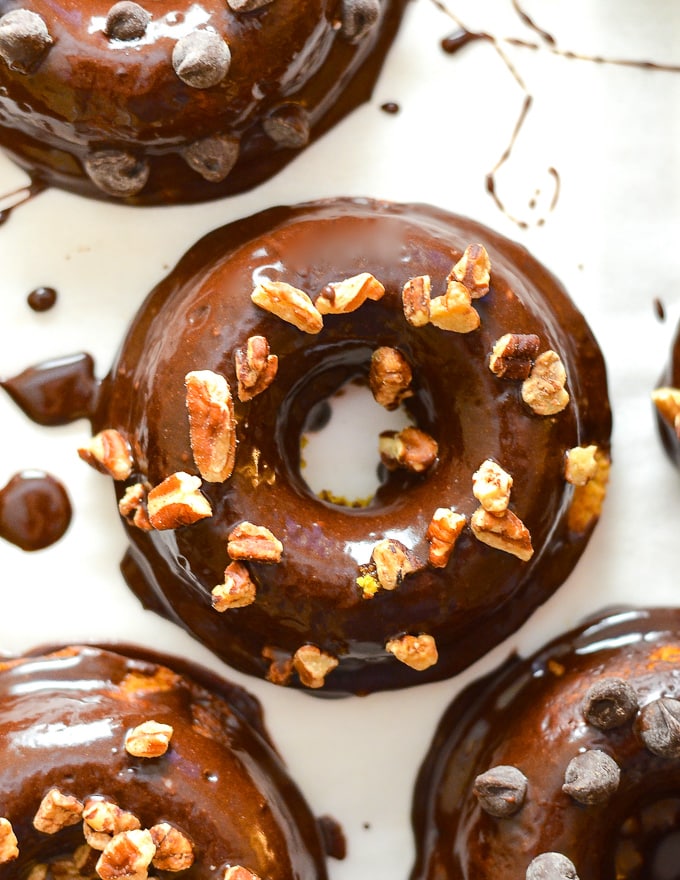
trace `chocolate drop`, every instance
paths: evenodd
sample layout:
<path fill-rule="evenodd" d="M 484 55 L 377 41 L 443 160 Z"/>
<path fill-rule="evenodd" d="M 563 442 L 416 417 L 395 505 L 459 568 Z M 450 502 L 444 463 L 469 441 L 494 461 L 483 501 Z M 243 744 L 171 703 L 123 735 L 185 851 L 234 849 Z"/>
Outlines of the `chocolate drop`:
<path fill-rule="evenodd" d="M 205 179 L 212 182 L 220 182 L 226 178 L 236 163 L 239 153 L 239 142 L 237 138 L 226 135 L 218 135 L 202 139 L 191 144 L 183 151 L 183 156 L 188 165 Z"/>
<path fill-rule="evenodd" d="M 478 776 L 475 781 L 473 791 L 479 801 L 481 808 L 489 814 L 498 818 L 504 818 L 512 815 L 519 811 L 524 804 L 527 788 L 527 778 L 517 767 L 506 765 L 499 765 Z"/>
<path fill-rule="evenodd" d="M 665 758 L 675 758 L 680 757 L 680 701 L 668 698 L 661 698 L 648 704 L 641 709 L 638 721 L 638 732 L 646 748 L 655 755 Z"/>
<path fill-rule="evenodd" d="M 50 475 L 40 470 L 25 470 L 13 476 L 9 482 L 0 492 L 0 537 L 26 551 L 36 551 L 52 545 L 61 538 L 70 524 L 72 513 L 71 505 L 65 489 L 59 481 Z"/>
<path fill-rule="evenodd" d="M 342 21 L 342 32 L 345 37 L 352 42 L 357 42 L 369 32 L 376 24 L 380 15 L 380 5 L 379 0 L 343 0 Z"/>
<path fill-rule="evenodd" d="M 172 59 L 173 68 L 180 79 L 192 88 L 203 89 L 217 85 L 223 80 L 229 69 L 231 61 L 231 54 L 227 43 L 216 33 L 204 30 L 193 32 L 179 39 L 173 48 Z"/>
<path fill-rule="evenodd" d="M 310 126 L 307 114 L 302 106 L 294 104 L 284 104 L 275 109 L 262 123 L 265 132 L 275 143 L 284 148 L 299 149 L 303 147 L 309 142 L 310 134 Z"/>
<path fill-rule="evenodd" d="M 29 73 L 40 61 L 53 42 L 43 18 L 36 13 L 25 9 L 16 9 L 6 13 L 0 19 L 0 55 L 12 70 L 16 70 L 25 74 Z"/>
<path fill-rule="evenodd" d="M 571 861 L 562 854 L 553 852 L 549 852 L 541 854 L 532 860 L 526 872 L 526 880 L 579 880 L 575 867 Z"/>
<path fill-rule="evenodd" d="M 588 750 L 573 758 L 568 764 L 565 774 L 565 783 L 562 788 L 564 792 L 580 803 L 590 805 L 606 802 L 617 789 L 620 781 L 620 769 L 614 760 L 607 754 L 599 750 Z"/>
<path fill-rule="evenodd" d="M 144 36 L 148 24 L 151 18 L 150 14 L 142 7 L 131 0 L 122 0 L 112 6 L 107 16 L 104 32 L 111 38 L 123 41 L 128 41 L 139 39 Z"/>
<path fill-rule="evenodd" d="M 608 730 L 621 726 L 631 720 L 636 714 L 638 707 L 638 699 L 634 689 L 625 680 L 614 678 L 606 678 L 596 682 L 590 687 L 585 696 L 583 710 L 586 721 L 590 724 L 602 730 Z"/>
<path fill-rule="evenodd" d="M 102 150 L 91 154 L 85 161 L 84 165 L 86 172 L 94 184 L 105 193 L 112 196 L 123 198 L 135 195 L 143 189 L 148 179 L 149 173 L 149 167 L 146 160 L 140 159 L 129 153 L 117 150 Z"/>

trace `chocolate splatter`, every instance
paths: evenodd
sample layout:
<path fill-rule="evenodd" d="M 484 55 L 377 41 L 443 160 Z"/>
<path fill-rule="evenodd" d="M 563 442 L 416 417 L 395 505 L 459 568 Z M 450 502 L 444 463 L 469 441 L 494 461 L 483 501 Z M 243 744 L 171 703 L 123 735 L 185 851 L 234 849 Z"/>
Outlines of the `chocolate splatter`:
<path fill-rule="evenodd" d="M 635 690 L 624 680 L 617 678 L 604 678 L 594 683 L 588 690 L 584 699 L 583 710 L 586 721 L 590 724 L 602 730 L 607 730 L 624 725 L 634 717 L 638 708 L 638 699 Z"/>
<path fill-rule="evenodd" d="M 389 101 L 391 102 L 386 102 L 381 105 L 380 109 L 384 112 L 390 115 L 395 115 L 399 113 L 401 109 L 400 105 L 398 103 Z"/>
<path fill-rule="evenodd" d="M 52 545 L 62 537 L 70 524 L 72 513 L 71 505 L 65 489 L 57 479 L 40 470 L 25 470 L 13 476 L 6 486 L 0 490 L 0 537 L 26 551 L 36 551 Z"/>
<path fill-rule="evenodd" d="M 527 778 L 517 767 L 505 765 L 499 765 L 478 776 L 474 782 L 473 792 L 478 799 L 482 809 L 490 815 L 500 818 L 511 816 L 520 810 L 525 800 L 527 788 Z"/>
<path fill-rule="evenodd" d="M 661 299 L 655 296 L 653 303 L 656 315 L 659 321 L 665 322 L 666 318 L 665 306 Z"/>
<path fill-rule="evenodd" d="M 36 288 L 27 295 L 27 302 L 30 308 L 36 312 L 44 312 L 53 308 L 56 303 L 58 295 L 56 290 L 51 287 L 40 286 Z"/>

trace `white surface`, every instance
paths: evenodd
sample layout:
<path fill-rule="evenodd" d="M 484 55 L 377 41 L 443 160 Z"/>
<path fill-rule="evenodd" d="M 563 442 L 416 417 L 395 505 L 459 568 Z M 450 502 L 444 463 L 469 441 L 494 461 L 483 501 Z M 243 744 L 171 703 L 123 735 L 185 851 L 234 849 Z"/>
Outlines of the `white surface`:
<path fill-rule="evenodd" d="M 648 396 L 663 365 L 680 311 L 680 161 L 680 74 L 565 59 L 560 50 L 666 63 L 679 62 L 680 5 L 664 0 L 533 0 L 526 7 L 557 40 L 557 53 L 522 25 L 509 0 L 447 0 L 449 7 L 467 23 L 500 37 L 519 36 L 541 46 L 537 51 L 499 43 L 535 100 L 510 158 L 498 174 L 498 191 L 510 213 L 530 223 L 523 231 L 499 211 L 485 190 L 485 176 L 506 149 L 525 95 L 491 42 L 474 43 L 453 57 L 441 52 L 438 41 L 454 29 L 454 21 L 429 0 L 415 0 L 373 99 L 269 183 L 244 196 L 207 205 L 159 209 L 125 209 L 49 191 L 17 211 L 0 231 L 0 375 L 7 376 L 38 360 L 80 350 L 92 351 L 103 375 L 141 298 L 201 234 L 220 224 L 269 206 L 331 195 L 363 195 L 430 202 L 469 215 L 521 240 L 561 278 L 588 318 L 603 347 L 609 368 L 615 421 L 613 476 L 602 522 L 574 575 L 521 631 L 456 680 L 393 694 L 329 702 L 229 673 L 261 698 L 273 736 L 316 812 L 335 815 L 349 836 L 350 855 L 344 863 L 330 862 L 332 880 L 396 880 L 407 877 L 413 859 L 409 814 L 414 777 L 441 712 L 463 683 L 499 662 L 512 649 L 528 650 L 596 609 L 615 603 L 674 603 L 678 594 L 680 478 L 660 452 Z M 122 639 L 189 656 L 222 671 L 226 669 L 178 628 L 139 608 L 116 568 L 125 546 L 108 481 L 79 462 L 74 449 L 89 433 L 85 422 L 59 430 L 36 428 L 4 397 L 0 399 L 0 486 L 20 468 L 40 466 L 66 482 L 76 511 L 72 527 L 59 545 L 31 555 L 0 542 L 1 595 L 0 650 L 16 652 L 47 640 Z M 25 296 L 40 283 L 58 288 L 58 305 L 45 315 L 31 312 Z M 4 162 L 0 166 L 0 194 L 23 182 L 23 175 Z M 558 170 L 561 186 L 556 209 L 547 211 L 553 193 L 550 167 Z M 665 302 L 668 318 L 661 324 L 653 310 L 654 296 Z M 402 112 L 392 117 L 378 109 L 384 101 L 398 101 Z"/>

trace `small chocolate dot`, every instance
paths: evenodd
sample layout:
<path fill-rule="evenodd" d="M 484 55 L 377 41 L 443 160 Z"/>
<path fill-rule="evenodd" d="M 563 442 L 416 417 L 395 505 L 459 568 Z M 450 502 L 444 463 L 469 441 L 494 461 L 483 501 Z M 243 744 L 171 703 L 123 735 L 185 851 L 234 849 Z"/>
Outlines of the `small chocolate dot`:
<path fill-rule="evenodd" d="M 617 678 L 606 678 L 596 681 L 588 690 L 584 698 L 583 710 L 586 721 L 590 724 L 602 730 L 607 730 L 621 726 L 631 720 L 636 714 L 638 707 L 638 700 L 635 690 L 624 680 Z"/>
<path fill-rule="evenodd" d="M 45 312 L 52 308 L 56 303 L 57 299 L 57 292 L 54 288 L 41 286 L 36 288 L 28 294 L 27 301 L 30 308 L 36 312 Z"/>
<path fill-rule="evenodd" d="M 356 42 L 366 35 L 377 23 L 380 15 L 380 0 L 343 0 L 342 9 L 342 34 L 352 42 Z"/>
<path fill-rule="evenodd" d="M 391 115 L 395 115 L 399 113 L 401 108 L 399 104 L 395 102 L 386 102 L 381 105 L 380 109 L 384 112 Z"/>
<path fill-rule="evenodd" d="M 175 72 L 180 79 L 192 88 L 203 89 L 218 85 L 225 77 L 231 64 L 231 54 L 227 43 L 215 32 L 200 30 L 188 34 L 177 41 L 173 49 L 172 62 Z"/>
<path fill-rule="evenodd" d="M 45 22 L 41 16 L 31 11 L 23 9 L 15 9 L 5 14 L 0 17 L 0 55 L 12 70 L 25 74 L 29 73 L 40 61 L 53 42 Z"/>
<path fill-rule="evenodd" d="M 649 703 L 641 709 L 638 721 L 638 732 L 646 748 L 655 755 L 666 758 L 675 758 L 680 757 L 680 701 L 669 698 L 662 698 Z"/>
<path fill-rule="evenodd" d="M 149 174 L 149 168 L 147 163 L 124 151 L 110 150 L 103 150 L 91 154 L 84 162 L 85 169 L 89 177 L 98 188 L 109 195 L 122 198 L 132 196 L 140 192 L 146 184 Z"/>
<path fill-rule="evenodd" d="M 220 182 L 228 176 L 237 161 L 239 153 L 239 140 L 227 135 L 215 135 L 192 143 L 183 150 L 182 155 L 189 166 L 209 182 Z"/>
<path fill-rule="evenodd" d="M 105 25 L 104 32 L 113 39 L 124 41 L 139 39 L 144 36 L 148 24 L 151 18 L 150 14 L 142 7 L 131 0 L 123 0 L 112 6 L 108 13 Z"/>
<path fill-rule="evenodd" d="M 234 12 L 248 12 L 257 10 L 271 4 L 272 0 L 227 0 L 227 4 Z"/>
<path fill-rule="evenodd" d="M 526 880 L 579 880 L 574 864 L 566 857 L 560 853 L 550 852 L 539 854 L 527 867 Z"/>
<path fill-rule="evenodd" d="M 310 125 L 308 115 L 304 108 L 295 104 L 284 104 L 275 109 L 262 123 L 265 132 L 274 142 L 283 147 L 297 149 L 304 147 L 309 142 L 310 134 Z"/>
<path fill-rule="evenodd" d="M 599 750 L 588 750 L 574 757 L 569 763 L 566 770 L 563 791 L 579 803 L 590 805 L 606 802 L 617 789 L 620 781 L 620 769 L 614 760 L 607 754 Z"/>
<path fill-rule="evenodd" d="M 500 818 L 511 816 L 520 810 L 525 800 L 527 788 L 527 778 L 517 767 L 506 765 L 499 765 L 478 776 L 474 782 L 473 792 L 478 799 L 482 809 L 490 815 Z"/>

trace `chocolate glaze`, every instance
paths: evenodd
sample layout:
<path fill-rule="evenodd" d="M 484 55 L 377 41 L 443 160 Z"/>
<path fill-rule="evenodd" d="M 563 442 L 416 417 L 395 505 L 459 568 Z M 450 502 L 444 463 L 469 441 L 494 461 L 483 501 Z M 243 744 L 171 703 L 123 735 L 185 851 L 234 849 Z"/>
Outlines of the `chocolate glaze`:
<path fill-rule="evenodd" d="M 70 854 L 84 841 L 80 824 L 51 836 L 34 831 L 31 823 L 43 796 L 53 786 L 82 800 L 96 794 L 135 814 L 145 828 L 166 820 L 192 840 L 196 859 L 194 865 L 180 875 L 187 878 L 221 878 L 227 865 L 240 865 L 271 880 L 322 880 L 327 877 L 318 826 L 267 738 L 257 701 L 242 690 L 184 662 L 181 675 L 169 669 L 177 666 L 174 660 L 140 651 L 127 656 L 93 647 L 79 647 L 8 661 L 0 666 L 0 743 L 3 759 L 0 769 L 0 804 L 18 839 L 20 858 L 3 866 L 3 878 L 26 877 L 34 864 Z M 156 759 L 132 758 L 123 747 L 125 732 L 150 719 L 171 725 L 174 730 L 168 754 Z M 158 877 L 177 876 L 160 870 Z"/>
<path fill-rule="evenodd" d="M 677 794 L 680 783 L 680 762 L 655 756 L 642 745 L 635 721 L 607 731 L 586 723 L 582 708 L 587 689 L 597 680 L 612 677 L 623 679 L 635 689 L 641 707 L 660 697 L 680 697 L 677 667 L 680 650 L 680 610 L 656 609 L 617 612 L 589 622 L 556 640 L 525 661 L 515 658 L 456 698 L 442 719 L 420 773 L 415 792 L 413 818 L 418 854 L 411 880 L 524 879 L 529 861 L 542 852 L 559 852 L 572 861 L 581 880 L 656 880 L 677 875 L 659 871 L 662 845 L 669 832 L 680 829 Z M 575 755 L 590 748 L 606 752 L 622 768 L 619 787 L 606 804 L 582 806 L 562 791 L 566 766 Z M 525 805 L 510 818 L 497 819 L 483 812 L 471 791 L 477 775 L 499 765 L 514 765 L 529 778 Z"/>
<path fill-rule="evenodd" d="M 667 386 L 680 389 L 680 326 L 679 324 L 672 346 L 668 364 L 659 382 L 659 387 Z M 680 439 L 671 425 L 657 413 L 657 421 L 661 438 L 666 452 L 674 463 L 680 468 Z"/>
<path fill-rule="evenodd" d="M 129 440 L 135 465 L 129 481 L 115 486 L 119 497 L 130 482 L 155 484 L 179 469 L 195 473 L 189 441 L 183 377 L 194 368 L 223 373 L 235 389 L 233 354 L 253 334 L 264 335 L 279 358 L 279 371 L 271 387 L 247 404 L 236 403 L 238 445 L 234 475 L 224 483 L 202 486 L 215 515 L 193 526 L 172 532 L 129 530 L 131 546 L 123 565 L 124 577 L 145 605 L 181 624 L 226 661 L 247 673 L 265 677 L 270 666 L 263 649 L 286 658 L 308 642 L 341 659 L 327 678 L 324 693 L 369 692 L 443 678 L 459 671 L 509 634 L 564 581 L 591 534 L 571 532 L 566 521 L 574 490 L 562 477 L 566 449 L 595 442 L 606 454 L 609 445 L 610 415 L 602 356 L 587 326 L 555 278 L 519 246 L 476 223 L 430 207 L 346 199 L 273 209 L 215 231 L 195 245 L 140 309 L 110 375 L 103 383 L 93 429 L 115 428 Z M 424 475 L 393 471 L 368 508 L 349 510 L 313 496 L 299 473 L 299 439 L 309 413 L 347 381 L 367 374 L 372 351 L 380 345 L 396 346 L 413 366 L 415 394 L 406 404 L 416 423 L 439 442 L 439 461 Z M 402 542 L 421 560 L 427 560 L 426 531 L 435 508 L 452 506 L 468 516 L 478 507 L 471 490 L 473 471 L 490 456 L 513 475 L 512 507 L 530 529 L 536 554 L 529 563 L 483 545 L 465 530 L 446 569 L 423 565 L 397 589 L 365 600 L 355 581 L 377 540 L 389 536 Z M 401 289 L 408 278 L 428 273 L 435 291 L 444 292 L 446 276 L 468 243 L 484 242 L 492 261 L 491 292 L 478 302 L 482 328 L 466 335 L 407 325 L 402 312 Z M 249 293 L 261 279 L 284 280 L 315 295 L 329 282 L 370 270 L 388 290 L 380 302 L 366 302 L 356 314 L 326 317 L 323 332 L 311 337 L 251 304 Z M 571 403 L 563 413 L 547 419 L 533 415 L 521 402 L 519 383 L 496 378 L 486 365 L 493 343 L 506 332 L 538 333 L 542 349 L 555 348 L 565 362 Z M 277 565 L 249 564 L 258 591 L 255 604 L 219 614 L 211 606 L 210 589 L 224 580 L 227 533 L 244 519 L 267 527 L 284 543 L 283 560 Z M 385 651 L 385 641 L 406 634 L 431 633 L 439 647 L 439 662 L 424 673 L 408 668 Z"/>
<path fill-rule="evenodd" d="M 27 551 L 40 550 L 53 544 L 61 538 L 70 524 L 72 513 L 71 505 L 66 490 L 56 478 L 40 470 L 26 470 L 13 476 L 4 488 L 0 489 L 0 537 Z"/>
<path fill-rule="evenodd" d="M 114 198 L 92 183 L 83 166 L 95 153 L 114 151 L 139 163 L 130 173 L 149 177 L 142 189 L 124 200 L 137 204 L 201 201 L 247 190 L 274 174 L 300 152 L 277 144 L 264 132 L 270 115 L 282 107 L 304 115 L 313 141 L 359 104 L 368 99 L 399 22 L 406 0 L 380 0 L 379 20 L 362 35 L 350 37 L 343 26 L 348 0 L 275 0 L 253 12 L 234 12 L 224 0 L 180 3 L 145 4 L 152 18 L 141 38 L 129 40 L 110 38 L 103 32 L 111 2 L 84 0 L 76 6 L 63 0 L 0 0 L 0 15 L 18 7 L 36 12 L 45 20 L 53 43 L 27 74 L 0 60 L 0 145 L 37 180 L 96 198 Z M 231 54 L 230 68 L 221 83 L 198 89 L 182 81 L 173 69 L 172 54 L 178 40 L 196 30 L 213 30 L 227 40 Z M 227 138 L 230 147 L 238 143 L 239 159 L 223 181 L 207 180 L 182 158 L 186 148 L 211 137 Z"/>

